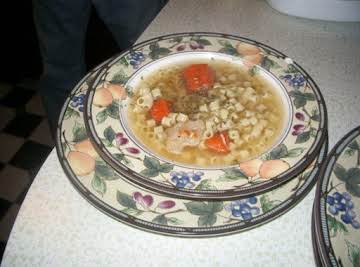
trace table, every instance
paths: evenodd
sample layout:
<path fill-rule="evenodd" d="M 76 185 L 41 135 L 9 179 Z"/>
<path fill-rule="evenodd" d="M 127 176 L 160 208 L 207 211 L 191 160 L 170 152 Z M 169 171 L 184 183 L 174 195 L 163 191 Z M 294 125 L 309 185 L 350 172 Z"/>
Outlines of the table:
<path fill-rule="evenodd" d="M 293 209 L 278 219 L 258 228 L 242 233 L 223 237 L 200 239 L 187 239 L 161 236 L 132 228 L 106 216 L 92 206 L 76 192 L 64 174 L 53 150 L 37 175 L 21 207 L 5 251 L 2 266 L 165 266 L 169 265 L 184 266 L 314 266 L 311 238 L 311 211 L 314 195 L 314 190 Z M 255 39 L 276 48 L 295 60 L 307 70 L 322 90 L 328 109 L 330 141 L 330 148 L 347 132 L 359 124 L 360 108 L 359 102 L 360 98 L 360 23 L 339 23 L 307 20 L 283 15 L 272 9 L 262 0 L 200 0 L 196 1 L 184 0 L 171 0 L 141 36 L 139 41 L 168 33 L 192 31 L 207 31 L 228 33 Z"/>

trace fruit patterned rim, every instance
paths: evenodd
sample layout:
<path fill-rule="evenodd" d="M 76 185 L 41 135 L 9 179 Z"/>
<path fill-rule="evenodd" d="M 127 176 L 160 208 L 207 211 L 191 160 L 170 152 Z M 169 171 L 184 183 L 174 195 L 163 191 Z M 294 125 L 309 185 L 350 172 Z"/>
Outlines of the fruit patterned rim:
<path fill-rule="evenodd" d="M 196 199 L 233 199 L 237 197 L 243 197 L 267 191 L 291 179 L 302 171 L 317 155 L 325 138 L 327 119 L 325 103 L 319 89 L 312 79 L 299 65 L 276 50 L 258 42 L 249 39 L 228 35 L 213 33 L 179 33 L 152 39 L 137 45 L 126 51 L 105 66 L 88 93 L 85 117 L 87 129 L 98 153 L 116 170 L 132 182 L 154 191 L 180 197 Z M 135 157 L 127 158 L 126 161 L 131 163 L 133 167 L 127 166 L 124 157 L 116 158 L 120 148 L 114 142 L 116 133 L 127 133 L 119 121 L 119 106 L 123 106 L 122 95 L 112 93 L 113 102 L 104 108 L 98 108 L 93 105 L 93 98 L 97 90 L 97 86 L 104 81 L 122 85 L 131 96 L 131 88 L 126 88 L 126 82 L 136 71 L 128 58 L 132 51 L 141 51 L 145 59 L 138 67 L 173 53 L 180 53 L 192 50 L 191 42 L 197 42 L 205 51 L 209 51 L 213 48 L 218 53 L 236 55 L 238 60 L 240 56 L 235 47 L 236 43 L 243 42 L 257 47 L 259 54 L 243 57 L 250 66 L 254 56 L 261 57 L 260 65 L 253 65 L 251 69 L 255 74 L 257 68 L 262 68 L 277 76 L 284 87 L 288 90 L 294 105 L 292 126 L 293 130 L 286 140 L 271 151 L 261 156 L 261 160 L 266 160 L 266 169 L 277 169 L 270 165 L 274 164 L 278 166 L 277 172 L 273 173 L 274 177 L 263 175 L 266 179 L 261 178 L 258 171 L 252 176 L 247 175 L 241 168 L 226 168 L 219 170 L 206 170 L 202 179 L 196 179 L 185 178 L 190 181 L 185 185 L 172 180 L 174 174 L 192 173 L 193 177 L 197 169 L 178 166 L 154 157 L 147 151 L 142 150 L 130 136 L 126 137 L 129 147 L 124 149 L 136 148 L 131 151 L 140 153 Z M 204 187 L 201 180 L 212 180 L 212 189 Z M 183 51 L 179 52 L 174 48 L 181 44 L 185 47 Z M 211 42 L 217 45 L 211 46 Z"/>
<path fill-rule="evenodd" d="M 315 183 L 321 164 L 327 152 L 327 141 L 325 142 L 317 159 L 302 173 L 295 178 L 270 192 L 232 201 L 194 201 L 168 197 L 168 196 L 154 193 L 138 187 L 117 173 L 99 157 L 89 141 L 89 137 L 85 128 L 81 106 L 73 107 L 72 102 L 78 102 L 79 97 L 92 83 L 89 74 L 75 88 L 67 99 L 61 112 L 57 134 L 56 145 L 59 160 L 69 180 L 81 195 L 100 211 L 117 220 L 134 227 L 151 232 L 181 237 L 196 237 L 219 236 L 248 230 L 274 219 L 283 214 L 300 201 L 309 191 Z"/>
<path fill-rule="evenodd" d="M 360 225 L 358 219 L 354 217 L 360 212 L 360 127 L 357 127 L 344 136 L 334 147 L 327 158 L 321 170 L 320 179 L 317 185 L 315 201 L 315 227 L 318 229 L 317 238 L 320 244 L 319 250 L 325 262 L 325 266 L 356 266 L 355 262 L 359 259 L 360 253 Z"/>

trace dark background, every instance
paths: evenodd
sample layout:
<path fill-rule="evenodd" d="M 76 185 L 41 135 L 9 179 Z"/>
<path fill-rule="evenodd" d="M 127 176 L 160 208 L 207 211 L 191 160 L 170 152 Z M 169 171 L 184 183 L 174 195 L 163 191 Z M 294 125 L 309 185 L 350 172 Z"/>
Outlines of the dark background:
<path fill-rule="evenodd" d="M 15 83 L 27 78 L 36 79 L 40 77 L 42 70 L 42 66 L 35 27 L 33 19 L 32 8 L 32 1 L 27 0 L 25 1 L 13 1 L 13 3 L 2 5 L 0 13 L 1 34 L 0 43 L 1 50 L 0 59 L 0 81 Z M 86 61 L 89 70 L 113 55 L 120 52 L 112 36 L 101 20 L 98 17 L 93 8 L 88 27 L 86 45 Z"/>

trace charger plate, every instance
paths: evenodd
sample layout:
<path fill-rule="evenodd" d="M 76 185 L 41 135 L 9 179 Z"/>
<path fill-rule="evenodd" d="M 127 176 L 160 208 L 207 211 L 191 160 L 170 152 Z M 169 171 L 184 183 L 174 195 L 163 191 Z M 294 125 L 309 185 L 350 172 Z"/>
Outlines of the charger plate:
<path fill-rule="evenodd" d="M 306 170 L 290 181 L 269 192 L 231 201 L 218 201 L 188 200 L 172 197 L 147 190 L 132 183 L 119 174 L 97 154 L 89 139 L 89 135 L 85 128 L 83 116 L 84 95 L 93 82 L 93 78 L 97 71 L 92 71 L 74 89 L 66 101 L 60 116 L 56 144 L 59 160 L 67 176 L 79 193 L 95 207 L 109 216 L 119 221 L 140 229 L 156 233 L 181 237 L 196 237 L 219 236 L 244 231 L 263 224 L 276 218 L 289 210 L 305 196 L 316 182 L 321 163 L 327 154 L 327 138 L 317 158 L 310 164 Z"/>
<path fill-rule="evenodd" d="M 126 51 L 104 66 L 88 92 L 85 116 L 85 125 L 91 141 L 102 158 L 126 179 L 152 191 L 189 199 L 198 199 L 228 200 L 263 193 L 285 183 L 301 173 L 317 156 L 326 136 L 326 108 L 320 91 L 312 79 L 297 63 L 271 47 L 249 39 L 228 35 L 213 33 L 182 33 L 159 37 L 139 44 Z M 142 78 L 150 73 L 156 72 L 160 66 L 164 67 L 177 62 L 203 60 L 205 59 L 218 59 L 227 60 L 246 68 L 251 76 L 262 75 L 275 86 L 282 98 L 287 111 L 288 121 L 282 136 L 270 150 L 256 158 L 262 162 L 255 174 L 248 174 L 240 165 L 225 167 L 201 168 L 167 160 L 150 150 L 140 142 L 129 127 L 127 116 L 127 109 L 133 95 L 133 89 Z M 104 83 L 120 85 L 122 89 L 112 90 L 104 89 Z M 117 145 L 115 138 L 118 134 L 127 142 L 125 146 Z M 271 175 L 266 175 L 264 169 L 271 170 Z M 177 183 L 179 179 L 186 182 Z M 201 174 L 201 180 L 197 174 Z"/>
<path fill-rule="evenodd" d="M 315 222 L 316 238 L 319 245 L 318 248 L 323 260 L 324 266 L 360 266 L 360 221 L 358 216 L 360 213 L 360 127 L 357 127 L 340 140 L 332 150 L 325 163 L 321 171 L 321 178 L 317 186 L 314 210 L 315 214 Z"/>

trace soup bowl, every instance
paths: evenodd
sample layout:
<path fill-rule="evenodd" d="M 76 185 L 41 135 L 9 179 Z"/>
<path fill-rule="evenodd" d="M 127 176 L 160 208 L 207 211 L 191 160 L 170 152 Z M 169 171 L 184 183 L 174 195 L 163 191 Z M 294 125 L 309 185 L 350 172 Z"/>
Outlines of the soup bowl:
<path fill-rule="evenodd" d="M 85 118 L 85 123 L 94 147 L 104 160 L 126 179 L 133 183 L 154 191 L 179 197 L 194 199 L 232 199 L 249 196 L 270 190 L 288 181 L 303 171 L 316 157 L 325 139 L 326 125 L 326 108 L 320 91 L 309 75 L 295 62 L 276 50 L 258 42 L 244 38 L 216 33 L 180 33 L 156 38 L 137 45 L 124 52 L 107 64 L 97 76 L 87 95 Z M 268 146 L 247 158 L 227 164 L 217 164 L 216 160 L 224 155 L 215 155 L 212 163 L 203 165 L 198 162 L 175 160 L 157 151 L 156 146 L 162 146 L 161 142 L 150 147 L 134 129 L 134 120 L 130 115 L 134 110 L 136 101 L 142 83 L 160 71 L 175 66 L 182 66 L 218 61 L 231 65 L 244 71 L 248 77 L 259 77 L 270 86 L 278 96 L 280 104 L 276 107 L 283 119 L 278 127 L 278 134 Z"/>

